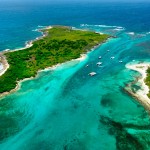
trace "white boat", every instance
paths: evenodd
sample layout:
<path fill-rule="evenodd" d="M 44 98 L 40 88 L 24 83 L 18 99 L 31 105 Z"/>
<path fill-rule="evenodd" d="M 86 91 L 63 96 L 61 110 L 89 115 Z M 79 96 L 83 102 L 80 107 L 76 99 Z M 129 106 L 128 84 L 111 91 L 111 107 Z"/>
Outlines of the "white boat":
<path fill-rule="evenodd" d="M 86 65 L 87 68 L 89 65 Z"/>
<path fill-rule="evenodd" d="M 122 63 L 124 61 L 119 61 L 119 63 Z"/>
<path fill-rule="evenodd" d="M 116 57 L 113 56 L 109 59 L 114 59 Z"/>
<path fill-rule="evenodd" d="M 93 72 L 89 73 L 90 76 L 92 76 L 96 75 L 96 72 Z"/>
<path fill-rule="evenodd" d="M 103 57 L 99 56 L 99 60 L 100 59 Z"/>
<path fill-rule="evenodd" d="M 97 62 L 97 65 L 101 65 L 103 63 L 101 62 Z"/>

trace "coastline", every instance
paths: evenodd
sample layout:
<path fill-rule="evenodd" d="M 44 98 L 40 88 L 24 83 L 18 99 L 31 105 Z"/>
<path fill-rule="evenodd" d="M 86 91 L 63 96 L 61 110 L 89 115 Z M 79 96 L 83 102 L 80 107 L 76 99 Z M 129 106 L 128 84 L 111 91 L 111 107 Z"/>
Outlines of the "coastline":
<path fill-rule="evenodd" d="M 6 72 L 9 67 L 9 65 L 4 55 L 2 54 L 0 54 L 0 60 L 1 64 L 3 67 L 0 71 L 0 76 L 1 76 Z"/>
<path fill-rule="evenodd" d="M 94 50 L 101 45 L 106 42 L 113 37 L 111 36 L 104 41 L 94 46 L 92 47 L 94 48 L 89 49 L 85 54 L 81 54 L 79 58 L 70 60 L 63 63 L 59 63 L 53 66 L 45 68 L 46 69 L 38 70 L 36 75 L 35 77 L 25 78 L 23 80 L 17 81 L 16 87 L 10 91 L 8 92 L 0 93 L 0 98 L 1 98 L 14 92 L 20 89 L 21 85 L 21 83 L 25 81 L 30 80 L 37 77 L 38 73 L 44 71 L 53 70 L 57 68 L 59 66 L 65 63 L 73 61 L 82 61 L 86 59 L 88 53 Z M 12 52 L 17 51 L 24 50 L 33 46 L 33 42 L 41 39 L 47 36 L 47 31 L 44 32 L 43 30 L 50 29 L 54 27 L 52 26 L 47 26 L 47 27 L 39 29 L 37 29 L 37 32 L 41 32 L 42 34 L 42 36 L 36 38 L 36 39 L 26 42 L 26 43 L 25 47 L 17 49 L 11 50 L 5 50 L 0 53 L 0 58 L 3 58 L 3 62 L 2 63 L 3 67 L 3 71 L 0 71 L 0 76 L 6 72 L 9 67 L 9 65 L 6 58 L 5 58 L 4 54 L 7 52 Z"/>
<path fill-rule="evenodd" d="M 16 87 L 12 90 L 8 92 L 5 92 L 0 94 L 0 98 L 1 98 L 15 92 L 21 88 L 21 84 L 26 81 L 31 80 L 37 77 L 39 73 L 45 71 L 54 70 L 61 65 L 62 65 L 68 62 L 78 61 L 81 62 L 79 61 L 83 61 L 87 58 L 87 54 L 81 54 L 79 58 L 70 60 L 71 61 L 65 61 L 67 62 L 57 64 L 53 66 L 49 67 L 46 68 L 38 71 L 35 77 L 26 78 L 17 82 Z"/>
<path fill-rule="evenodd" d="M 137 99 L 150 113 L 150 100 L 148 96 L 147 95 L 149 92 L 149 87 L 145 84 L 145 80 L 147 76 L 147 70 L 150 65 L 150 63 L 139 63 L 137 64 L 127 64 L 126 67 L 128 69 L 136 71 L 140 73 L 141 75 L 141 76 L 139 79 L 138 77 L 136 82 L 140 83 L 141 87 L 141 89 L 140 89 L 135 92 L 133 91 L 131 87 L 132 83 L 130 84 L 128 84 L 128 85 L 125 89 L 128 93 Z"/>
<path fill-rule="evenodd" d="M 25 46 L 21 48 L 18 48 L 13 50 L 7 49 L 1 52 L 0 53 L 0 54 L 4 54 L 6 52 L 12 52 L 17 51 L 24 50 L 33 46 L 33 42 L 37 41 L 47 36 L 47 32 L 41 31 L 44 30 L 54 28 L 51 26 L 47 26 L 47 27 L 39 29 L 36 30 L 36 31 L 41 33 L 42 35 L 38 37 L 35 38 L 35 39 L 28 41 L 25 42 Z"/>
<path fill-rule="evenodd" d="M 1 76 L 6 72 L 9 67 L 9 65 L 5 56 L 3 55 L 7 52 L 12 52 L 17 51 L 24 50 L 33 46 L 33 42 L 34 42 L 43 38 L 46 36 L 47 36 L 47 32 L 43 32 L 42 30 L 46 29 L 50 29 L 53 27 L 51 26 L 47 26 L 47 27 L 35 30 L 38 32 L 41 32 L 42 36 L 36 38 L 36 39 L 25 42 L 25 46 L 21 48 L 19 48 L 12 50 L 8 49 L 4 50 L 1 52 L 0 53 L 0 63 L 2 64 L 3 68 L 4 69 L 0 70 L 0 76 Z M 1 98 L 1 93 L 0 96 Z"/>

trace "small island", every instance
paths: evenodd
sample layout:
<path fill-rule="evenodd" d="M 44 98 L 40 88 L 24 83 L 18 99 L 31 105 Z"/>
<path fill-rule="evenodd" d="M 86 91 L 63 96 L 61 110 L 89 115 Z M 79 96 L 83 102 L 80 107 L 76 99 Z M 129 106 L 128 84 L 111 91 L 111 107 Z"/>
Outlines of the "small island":
<path fill-rule="evenodd" d="M 55 26 L 39 30 L 43 33 L 43 34 L 42 38 L 38 38 L 35 40 L 31 42 L 29 42 L 27 47 L 22 49 L 9 51 L 5 51 L 0 54 L 1 62 L 3 66 L 3 72 L 0 72 L 0 94 L 5 93 L 7 93 L 13 90 L 17 87 L 18 82 L 27 78 L 35 77 L 36 76 L 38 71 L 50 67 L 54 66 L 54 65 L 75 59 L 79 58 L 81 55 L 86 53 L 94 47 L 104 42 L 110 37 L 109 35 L 96 33 L 92 31 L 75 30 L 70 27 L 62 26 Z"/>
<path fill-rule="evenodd" d="M 126 68 L 139 72 L 141 75 L 141 77 L 140 78 L 136 78 L 136 81 L 134 81 L 129 84 L 128 85 L 125 89 L 125 90 L 139 101 L 148 111 L 149 113 L 150 111 L 150 89 L 149 91 L 150 87 L 150 63 L 142 63 L 144 62 L 140 63 L 141 62 L 134 64 L 130 63 L 126 65 Z M 140 89 L 136 90 L 135 91 L 132 87 L 132 85 L 138 82 L 140 85 Z"/>

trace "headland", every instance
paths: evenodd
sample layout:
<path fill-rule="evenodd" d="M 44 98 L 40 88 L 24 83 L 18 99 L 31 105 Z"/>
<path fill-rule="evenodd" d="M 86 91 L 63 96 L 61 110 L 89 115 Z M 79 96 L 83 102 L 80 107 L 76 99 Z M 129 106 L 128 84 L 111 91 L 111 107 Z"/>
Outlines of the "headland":
<path fill-rule="evenodd" d="M 150 87 L 150 79 L 149 81 L 150 75 L 150 63 L 138 63 L 136 64 L 128 64 L 127 63 L 126 68 L 139 72 L 141 75 L 141 77 L 137 78 L 138 79 L 134 82 L 138 82 L 140 85 L 140 89 L 139 89 L 136 91 L 134 91 L 131 87 L 133 83 L 127 84 L 129 85 L 125 88 L 127 92 L 137 99 L 150 113 L 150 89 L 149 91 Z"/>

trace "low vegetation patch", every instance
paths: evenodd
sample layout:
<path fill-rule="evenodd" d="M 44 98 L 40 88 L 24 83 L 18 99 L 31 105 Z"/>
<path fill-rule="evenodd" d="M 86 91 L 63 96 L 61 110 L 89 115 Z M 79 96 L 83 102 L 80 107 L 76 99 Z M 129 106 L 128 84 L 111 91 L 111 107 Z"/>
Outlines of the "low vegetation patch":
<path fill-rule="evenodd" d="M 149 87 L 150 90 L 150 66 L 147 70 L 147 76 L 145 80 L 146 85 Z M 150 91 L 147 95 L 150 99 Z"/>

